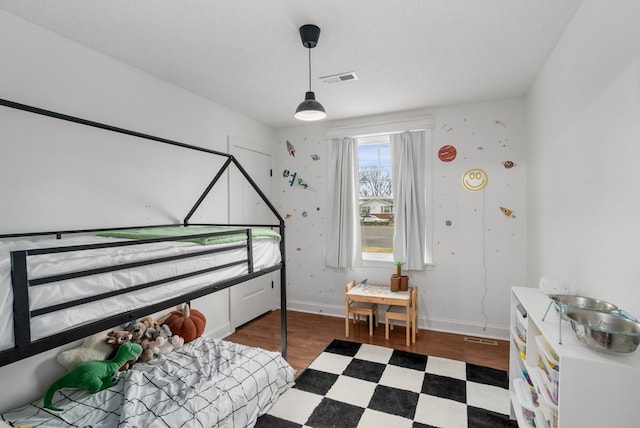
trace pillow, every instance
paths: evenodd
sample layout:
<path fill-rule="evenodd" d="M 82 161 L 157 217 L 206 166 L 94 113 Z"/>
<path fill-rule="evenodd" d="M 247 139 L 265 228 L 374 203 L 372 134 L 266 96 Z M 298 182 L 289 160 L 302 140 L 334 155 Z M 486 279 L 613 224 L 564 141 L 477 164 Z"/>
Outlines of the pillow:
<path fill-rule="evenodd" d="M 57 357 L 57 361 L 68 370 L 70 370 L 80 362 L 94 360 L 105 360 L 110 355 L 114 348 L 110 345 L 106 343 L 107 333 L 112 330 L 107 330 L 88 337 L 84 339 L 83 343 L 77 347 L 60 353 Z"/>

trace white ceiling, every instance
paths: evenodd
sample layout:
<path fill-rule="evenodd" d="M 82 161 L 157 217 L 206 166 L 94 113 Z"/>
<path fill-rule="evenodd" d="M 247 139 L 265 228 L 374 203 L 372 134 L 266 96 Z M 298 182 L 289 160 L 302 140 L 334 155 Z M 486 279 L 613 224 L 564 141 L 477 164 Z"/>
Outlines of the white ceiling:
<path fill-rule="evenodd" d="M 582 0 L 134 0 L 0 0 L 0 8 L 243 114 L 276 128 L 300 125 L 292 116 L 308 87 L 308 53 L 301 43 L 297 28 L 309 22 L 322 28 L 318 46 L 312 50 L 312 87 L 331 119 L 337 119 L 523 95 L 541 68 Z M 319 81 L 318 77 L 355 70 L 360 80 L 329 85 Z"/>

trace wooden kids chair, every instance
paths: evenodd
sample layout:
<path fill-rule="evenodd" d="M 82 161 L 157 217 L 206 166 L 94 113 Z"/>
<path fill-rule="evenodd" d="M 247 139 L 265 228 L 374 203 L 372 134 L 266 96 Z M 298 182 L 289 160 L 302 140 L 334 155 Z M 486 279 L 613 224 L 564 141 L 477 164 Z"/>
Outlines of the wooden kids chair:
<path fill-rule="evenodd" d="M 346 323 L 349 321 L 351 314 L 353 314 L 354 325 L 361 315 L 369 316 L 369 332 L 370 336 L 373 336 L 374 319 L 375 317 L 375 325 L 378 326 L 378 305 L 375 303 L 357 302 L 351 301 L 346 294 L 351 288 L 355 287 L 355 281 L 350 281 L 345 288 L 345 305 L 347 317 Z M 348 330 L 345 328 L 345 334 L 348 338 Z"/>
<path fill-rule="evenodd" d="M 390 305 L 385 312 L 385 338 L 389 340 L 389 328 L 393 329 L 393 320 L 406 321 L 406 309 L 404 306 Z M 417 287 L 410 287 L 409 319 L 410 320 L 409 325 L 405 328 L 411 328 L 412 343 L 415 343 L 417 331 L 418 308 L 417 303 Z"/>

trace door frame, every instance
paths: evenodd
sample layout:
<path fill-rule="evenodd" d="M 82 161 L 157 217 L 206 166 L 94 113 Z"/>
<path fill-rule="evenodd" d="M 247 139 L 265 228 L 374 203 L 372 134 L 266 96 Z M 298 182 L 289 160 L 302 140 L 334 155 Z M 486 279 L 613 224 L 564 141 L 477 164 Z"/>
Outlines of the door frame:
<path fill-rule="evenodd" d="M 251 151 L 269 156 L 270 162 L 269 167 L 272 177 L 273 165 L 273 159 L 275 155 L 274 148 L 264 144 L 256 143 L 240 137 L 228 135 L 227 140 L 227 152 L 235 157 L 237 153 L 233 152 L 235 148 Z M 270 292 L 270 311 L 279 307 L 280 285 L 280 277 L 272 272 L 263 276 L 266 279 L 270 280 L 273 285 Z M 274 193 L 274 181 L 270 180 L 268 189 L 261 189 L 267 196 L 271 200 Z M 229 293 L 229 320 L 233 329 L 237 327 L 233 325 L 232 320 L 233 317 L 231 313 L 233 309 L 231 299 L 231 290 Z M 231 195 L 232 187 L 231 170 L 227 170 L 227 177 L 228 194 Z M 227 209 L 228 209 L 227 217 L 229 222 L 232 223 L 232 204 L 230 199 Z M 244 167 L 239 159 L 235 159 Z"/>

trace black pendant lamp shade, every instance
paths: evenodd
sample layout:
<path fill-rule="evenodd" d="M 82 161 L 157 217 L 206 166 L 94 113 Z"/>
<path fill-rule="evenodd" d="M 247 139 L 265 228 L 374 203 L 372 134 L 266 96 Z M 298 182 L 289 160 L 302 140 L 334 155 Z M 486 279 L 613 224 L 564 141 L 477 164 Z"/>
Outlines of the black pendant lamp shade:
<path fill-rule="evenodd" d="M 307 91 L 305 96 L 305 100 L 299 104 L 296 110 L 295 117 L 300 120 L 309 121 L 320 120 L 326 117 L 326 113 L 323 106 L 319 102 L 315 100 L 315 94 L 311 91 Z"/>
<path fill-rule="evenodd" d="M 312 24 L 308 24 L 300 27 L 299 31 L 303 46 L 309 50 L 309 91 L 306 92 L 304 101 L 300 103 L 296 110 L 295 117 L 297 119 L 305 121 L 312 121 L 324 119 L 327 116 L 323 106 L 315 99 L 315 95 L 311 88 L 311 48 L 314 48 L 317 44 L 320 32 L 320 28 Z"/>

